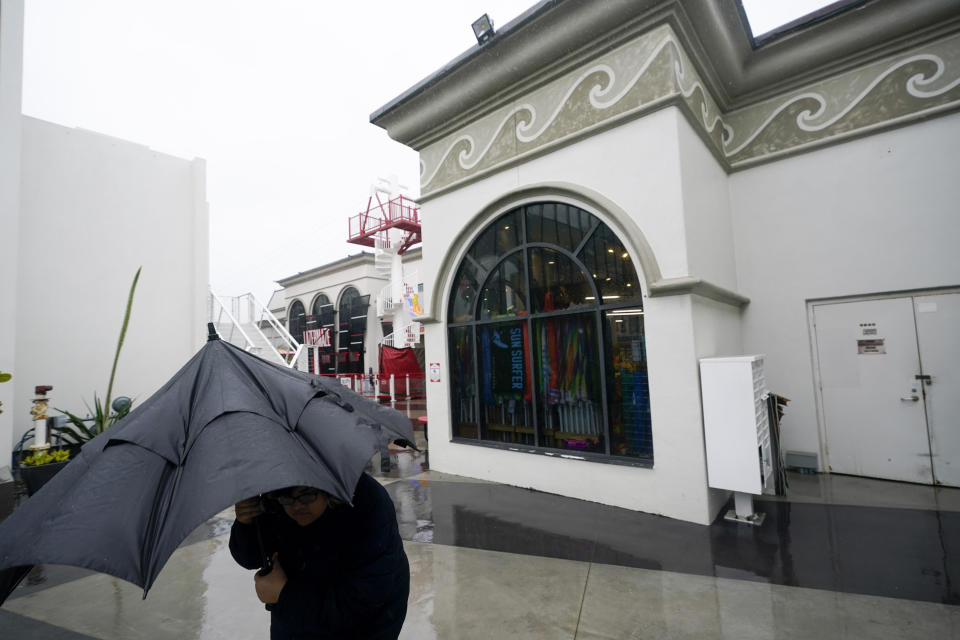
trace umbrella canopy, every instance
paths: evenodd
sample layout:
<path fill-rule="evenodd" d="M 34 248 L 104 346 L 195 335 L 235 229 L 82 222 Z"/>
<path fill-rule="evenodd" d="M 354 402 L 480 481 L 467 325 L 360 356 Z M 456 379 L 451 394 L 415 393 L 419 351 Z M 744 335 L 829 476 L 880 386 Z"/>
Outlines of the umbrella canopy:
<path fill-rule="evenodd" d="M 35 563 L 68 564 L 107 573 L 141 586 L 145 595 L 171 554 L 193 529 L 224 509 L 245 498 L 291 486 L 315 486 L 348 503 L 367 462 L 386 440 L 413 447 L 414 437 L 409 418 L 357 394 L 334 382 L 270 363 L 214 338 L 156 393 L 116 425 L 84 445 L 79 455 L 0 525 L 0 604 Z"/>

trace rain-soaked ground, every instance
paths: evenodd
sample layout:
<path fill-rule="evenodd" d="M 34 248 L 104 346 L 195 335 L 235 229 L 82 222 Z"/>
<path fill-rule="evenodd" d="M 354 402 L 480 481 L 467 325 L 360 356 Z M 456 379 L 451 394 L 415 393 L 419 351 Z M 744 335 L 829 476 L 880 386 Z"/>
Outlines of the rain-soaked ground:
<path fill-rule="evenodd" d="M 707 527 L 553 495 L 429 471 L 422 432 L 418 442 L 425 451 L 393 451 L 390 472 L 382 473 L 376 457 L 369 470 L 392 494 L 411 567 L 411 592 L 407 619 L 401 638 L 591 638 L 960 638 L 960 490 L 824 475 L 790 475 L 790 497 L 758 501 L 757 509 L 767 514 L 764 524 L 757 528 L 720 521 Z M 198 528 L 172 557 L 144 602 L 139 588 L 103 574 L 52 565 L 36 569 L 0 610 L 0 639 L 249 639 L 268 637 L 269 617 L 253 593 L 252 574 L 234 564 L 226 548 L 232 512 L 228 509 Z M 423 408 L 406 408 L 415 420 Z M 0 494 L 0 509 L 11 502 Z"/>

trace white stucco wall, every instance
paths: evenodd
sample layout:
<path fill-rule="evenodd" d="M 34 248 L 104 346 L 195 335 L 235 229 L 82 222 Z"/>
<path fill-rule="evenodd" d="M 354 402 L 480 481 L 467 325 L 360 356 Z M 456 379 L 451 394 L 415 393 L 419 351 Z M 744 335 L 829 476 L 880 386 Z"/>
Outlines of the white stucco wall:
<path fill-rule="evenodd" d="M 713 284 L 736 292 L 738 288 L 728 187 L 728 178 L 726 173 L 706 147 L 701 139 L 694 131 L 686 118 L 679 117 L 677 121 L 677 133 L 679 142 L 684 224 L 689 275 L 706 280 Z"/>
<path fill-rule="evenodd" d="M 439 299 L 437 319 L 426 328 L 426 360 L 441 363 L 441 382 L 427 385 L 431 435 L 431 468 L 669 516 L 707 524 L 719 506 L 707 490 L 699 396 L 697 357 L 714 348 L 705 336 L 699 348 L 694 338 L 698 316 L 721 315 L 726 322 L 711 340 L 724 349 L 737 348 L 736 312 L 700 310 L 690 294 L 652 298 L 644 301 L 655 461 L 652 469 L 554 458 L 450 442 L 448 346 L 443 322 L 452 274 L 463 252 L 484 224 L 516 203 L 489 210 L 488 205 L 509 193 L 536 185 L 555 184 L 586 195 L 597 194 L 613 207 L 605 212 L 585 207 L 610 225 L 635 257 L 637 244 L 645 239 L 651 248 L 664 278 L 691 276 L 684 206 L 685 193 L 680 161 L 684 143 L 678 133 L 680 114 L 671 107 L 570 145 L 425 202 L 424 215 L 431 223 L 424 228 L 423 272 L 438 274 L 429 288 Z M 726 270 L 725 279 L 732 280 L 732 261 L 727 253 L 718 252 L 702 262 L 705 269 L 718 262 Z M 691 218 L 698 221 L 715 214 L 709 202 L 691 204 Z M 688 171 L 695 172 L 704 160 L 697 155 Z M 713 188 L 725 199 L 727 193 L 719 181 Z M 725 211 L 721 206 L 717 226 L 723 227 Z"/>
<path fill-rule="evenodd" d="M 208 215 L 205 191 L 205 163 L 201 160 L 186 160 L 159 153 L 140 145 L 92 132 L 23 117 L 22 170 L 19 239 L 19 286 L 17 296 L 15 440 L 29 425 L 27 415 L 34 385 L 53 384 L 52 406 L 85 413 L 84 401 L 91 402 L 94 393 L 105 394 L 129 286 L 137 268 L 143 266 L 113 393 L 143 401 L 174 373 L 204 344 L 208 269 Z"/>
<path fill-rule="evenodd" d="M 22 0 L 1 0 L 0 5 L 0 371 L 14 374 L 14 381 L 18 378 L 18 368 L 15 359 L 16 329 L 16 305 L 18 246 L 20 175 L 22 57 L 24 5 Z M 0 385 L 0 408 L 3 412 L 0 416 L 0 482 L 5 468 L 10 466 L 13 428 L 15 423 L 15 385 L 13 381 Z"/>
<path fill-rule="evenodd" d="M 739 292 L 736 270 L 735 252 L 727 175 L 685 118 L 678 118 L 677 129 L 680 152 L 680 160 L 687 256 L 691 275 L 734 292 Z M 695 360 L 708 357 L 743 355 L 740 307 L 699 296 L 691 296 L 692 303 Z M 709 513 L 715 513 L 731 495 L 727 491 L 711 490 L 709 496 Z M 702 406 L 697 402 L 697 420 L 702 423 Z M 697 393 L 699 399 L 699 367 Z"/>
<path fill-rule="evenodd" d="M 695 352 L 697 363 L 701 358 L 744 355 L 742 333 L 740 308 L 698 296 L 692 297 Z M 710 490 L 710 512 L 715 513 L 721 508 L 731 494 L 727 491 Z M 697 401 L 698 419 L 703 420 L 701 403 Z M 698 383 L 698 399 L 700 395 Z M 699 381 L 699 367 L 697 373 Z"/>
<path fill-rule="evenodd" d="M 746 351 L 766 354 L 768 388 L 791 399 L 782 424 L 784 448 L 822 453 L 818 429 L 806 301 L 813 299 L 960 285 L 960 127 L 960 115 L 954 114 L 733 174 L 729 179 L 739 291 L 752 300 L 744 312 L 743 338 Z"/>

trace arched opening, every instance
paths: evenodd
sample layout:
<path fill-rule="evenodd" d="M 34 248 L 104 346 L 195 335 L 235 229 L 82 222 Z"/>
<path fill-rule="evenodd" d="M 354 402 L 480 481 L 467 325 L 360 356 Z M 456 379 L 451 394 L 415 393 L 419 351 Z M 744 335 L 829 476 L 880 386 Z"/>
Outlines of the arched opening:
<path fill-rule="evenodd" d="M 361 297 L 356 288 L 350 286 L 341 291 L 338 307 L 337 359 L 336 368 L 337 373 L 363 373 L 363 327 L 359 330 L 352 318 L 356 315 L 355 308 Z M 365 326 L 366 319 L 364 312 L 363 322 Z"/>
<path fill-rule="evenodd" d="M 294 300 L 289 307 L 288 318 L 288 329 L 291 335 L 297 342 L 302 343 L 304 331 L 306 328 L 306 317 L 304 305 L 300 300 Z"/>
<path fill-rule="evenodd" d="M 541 202 L 519 206 L 498 217 L 479 234 L 459 264 L 450 295 L 447 321 L 451 368 L 450 385 L 454 438 L 459 441 L 572 452 L 621 459 L 652 460 L 653 455 L 641 285 L 632 257 L 614 232 L 595 216 L 579 207 L 559 202 Z"/>
<path fill-rule="evenodd" d="M 320 340 L 321 346 L 308 350 L 308 355 L 310 371 L 318 371 L 323 375 L 330 375 L 335 373 L 335 349 L 334 342 L 335 328 L 334 307 L 325 294 L 321 293 L 314 298 L 311 307 L 311 313 L 307 320 L 308 328 L 317 329 L 325 333 L 325 337 Z M 319 368 L 314 364 L 314 357 L 319 358 Z"/>
<path fill-rule="evenodd" d="M 312 306 L 311 315 L 318 317 L 322 314 L 324 307 L 330 305 L 329 299 L 326 295 L 321 293 L 314 300 Z"/>

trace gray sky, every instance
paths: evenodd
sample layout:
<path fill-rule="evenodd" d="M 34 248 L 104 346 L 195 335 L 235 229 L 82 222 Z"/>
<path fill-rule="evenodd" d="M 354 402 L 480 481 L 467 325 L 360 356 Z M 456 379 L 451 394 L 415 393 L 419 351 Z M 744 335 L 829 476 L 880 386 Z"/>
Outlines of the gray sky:
<path fill-rule="evenodd" d="M 385 132 L 369 123 L 369 114 L 476 43 L 470 24 L 485 12 L 500 27 L 534 4 L 534 0 L 371 0 L 353 2 L 213 0 L 26 0 L 23 113 L 37 118 L 108 134 L 182 157 L 201 157 L 207 161 L 207 196 L 210 206 L 211 246 L 211 285 L 220 296 L 252 292 L 266 304 L 276 280 L 362 250 L 345 242 L 348 218 L 365 206 L 371 182 L 395 173 L 415 198 L 418 194 L 417 154 L 388 138 Z M 789 10 L 803 3 L 825 4 L 820 0 L 754 0 L 755 4 Z"/>

